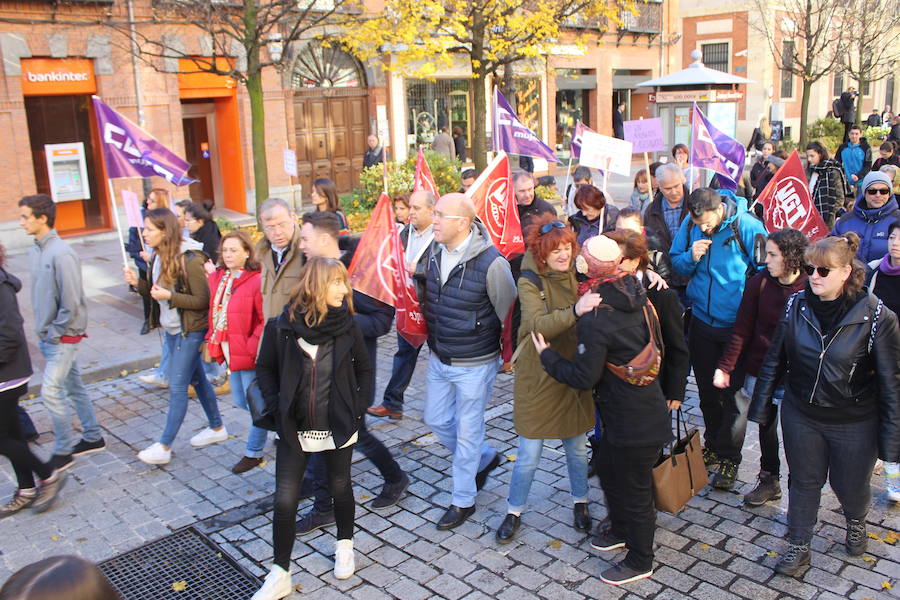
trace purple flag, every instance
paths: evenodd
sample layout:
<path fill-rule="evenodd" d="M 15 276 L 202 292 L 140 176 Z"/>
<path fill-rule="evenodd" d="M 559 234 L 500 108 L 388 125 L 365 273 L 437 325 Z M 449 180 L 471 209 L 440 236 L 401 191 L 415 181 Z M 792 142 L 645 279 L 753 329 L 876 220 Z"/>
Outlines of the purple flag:
<path fill-rule="evenodd" d="M 188 178 L 186 174 L 191 165 L 179 157 L 138 126 L 114 110 L 97 97 L 93 96 L 93 103 L 100 131 L 100 138 L 105 164 L 110 179 L 119 178 L 159 176 L 176 186 L 187 185 L 197 180 Z"/>
<path fill-rule="evenodd" d="M 581 154 L 582 140 L 583 134 L 585 131 L 589 131 L 593 132 L 593 130 L 585 125 L 578 119 L 570 144 L 572 159 L 579 159 Z"/>
<path fill-rule="evenodd" d="M 554 162 L 560 162 L 551 148 L 543 142 L 527 127 L 520 121 L 500 91 L 495 88 L 494 99 L 493 151 L 503 150 L 509 154 L 521 155 L 544 159 Z"/>
<path fill-rule="evenodd" d="M 729 136 L 721 132 L 712 125 L 695 103 L 693 109 L 690 163 L 694 167 L 708 169 L 713 171 L 719 175 L 717 179 L 721 187 L 734 190 L 741 177 L 744 166 L 745 156 L 745 149 L 743 145 Z"/>

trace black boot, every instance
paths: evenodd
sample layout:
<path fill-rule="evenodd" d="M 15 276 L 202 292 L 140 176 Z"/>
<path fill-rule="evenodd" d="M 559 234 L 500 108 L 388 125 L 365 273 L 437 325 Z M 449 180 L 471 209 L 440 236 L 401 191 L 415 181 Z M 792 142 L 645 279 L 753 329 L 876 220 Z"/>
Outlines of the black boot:
<path fill-rule="evenodd" d="M 760 506 L 771 500 L 776 500 L 781 498 L 782 493 L 779 480 L 779 476 L 765 471 L 761 471 L 758 476 L 758 482 L 756 487 L 750 492 L 744 496 L 744 502 L 749 506 Z"/>
<path fill-rule="evenodd" d="M 775 567 L 775 571 L 780 574 L 788 576 L 795 577 L 810 563 L 810 549 L 808 543 L 791 542 L 789 548 L 782 556 Z"/>
<path fill-rule="evenodd" d="M 511 542 L 514 538 L 521 525 L 521 517 L 510 513 L 506 515 L 505 519 L 501 524 L 496 533 L 496 539 L 499 543 L 504 544 Z"/>
<path fill-rule="evenodd" d="M 587 502 L 579 502 L 574 504 L 573 514 L 574 516 L 573 527 L 577 530 L 585 533 L 589 533 L 591 529 L 591 518 L 589 512 Z"/>

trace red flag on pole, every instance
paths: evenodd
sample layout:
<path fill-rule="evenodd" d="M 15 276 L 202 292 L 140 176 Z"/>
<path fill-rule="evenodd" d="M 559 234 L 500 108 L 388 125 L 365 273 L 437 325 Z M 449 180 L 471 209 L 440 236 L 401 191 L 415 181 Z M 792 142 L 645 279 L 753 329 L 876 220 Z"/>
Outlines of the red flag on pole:
<path fill-rule="evenodd" d="M 466 195 L 475 203 L 476 213 L 486 227 L 496 248 L 507 258 L 524 253 L 525 249 L 522 231 L 513 191 L 509 157 L 501 151 L 467 191 Z"/>
<path fill-rule="evenodd" d="M 418 150 L 415 168 L 414 181 L 414 186 L 413 191 L 425 190 L 433 193 L 436 200 L 440 198 L 437 186 L 434 180 L 431 172 L 423 153 L 421 145 Z"/>
<path fill-rule="evenodd" d="M 785 228 L 792 228 L 802 231 L 812 242 L 826 236 L 829 232 L 810 195 L 808 184 L 799 157 L 795 149 L 762 191 L 757 200 L 764 206 L 765 224 L 767 230 L 771 232 Z"/>
<path fill-rule="evenodd" d="M 396 309 L 397 330 L 412 346 L 419 347 L 427 338 L 426 324 L 417 299 L 415 289 L 406 267 L 401 243 L 391 207 L 391 201 L 387 193 L 382 193 L 355 253 L 349 269 L 352 288 L 392 306 Z"/>

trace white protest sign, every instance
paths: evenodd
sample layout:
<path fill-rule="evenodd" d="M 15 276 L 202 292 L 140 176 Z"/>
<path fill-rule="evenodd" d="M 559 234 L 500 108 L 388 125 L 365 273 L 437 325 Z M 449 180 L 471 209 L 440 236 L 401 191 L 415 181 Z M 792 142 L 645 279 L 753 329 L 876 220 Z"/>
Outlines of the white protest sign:
<path fill-rule="evenodd" d="M 295 151 L 288 149 L 284 149 L 283 159 L 284 163 L 284 169 L 285 173 L 296 178 L 298 175 L 296 155 Z"/>
<path fill-rule="evenodd" d="M 585 130 L 582 135 L 581 153 L 578 160 L 580 165 L 601 169 L 622 175 L 629 176 L 631 172 L 632 142 L 602 135 L 592 131 Z"/>

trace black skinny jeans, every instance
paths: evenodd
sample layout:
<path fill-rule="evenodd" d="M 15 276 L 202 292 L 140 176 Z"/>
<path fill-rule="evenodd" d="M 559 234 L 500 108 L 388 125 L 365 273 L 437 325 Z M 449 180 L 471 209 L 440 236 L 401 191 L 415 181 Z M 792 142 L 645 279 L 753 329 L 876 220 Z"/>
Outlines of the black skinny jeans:
<path fill-rule="evenodd" d="M 872 471 L 877 457 L 878 423 L 877 415 L 864 421 L 848 423 L 825 423 L 811 419 L 802 413 L 788 399 L 781 406 L 781 421 L 786 457 L 790 471 L 788 520 L 789 540 L 793 543 L 810 543 L 817 518 L 823 487 L 828 480 L 840 503 L 846 519 L 865 519 L 871 502 L 871 483 Z"/>
<path fill-rule="evenodd" d="M 693 317 L 690 326 L 688 343 L 691 360 L 700 399 L 700 406 L 704 421 L 704 445 L 718 454 L 721 458 L 733 461 L 739 464 L 748 420 L 749 398 L 736 394 L 743 384 L 743 371 L 739 366 L 731 375 L 730 387 L 721 390 L 712 384 L 715 368 L 731 337 L 732 327 L 713 327 Z"/>
<path fill-rule="evenodd" d="M 367 428 L 365 414 L 360 423 L 357 442 L 355 448 L 366 456 L 376 467 L 387 484 L 399 483 L 403 476 L 403 471 L 390 452 L 379 439 L 374 436 Z M 326 473 L 325 457 L 315 453 L 309 460 L 308 469 L 309 475 L 312 479 L 315 499 L 313 510 L 322 513 L 328 513 L 333 510 L 334 504 L 327 480 Z"/>
<path fill-rule="evenodd" d="M 19 489 L 30 489 L 35 487 L 34 473 L 42 479 L 47 479 L 52 475 L 52 471 L 48 463 L 41 462 L 32 452 L 25 439 L 18 411 L 18 400 L 27 390 L 27 385 L 22 385 L 10 390 L 0 392 L 0 454 L 8 458 L 12 464 L 16 476 Z"/>
<path fill-rule="evenodd" d="M 296 533 L 296 514 L 299 502 L 300 486 L 311 453 L 298 452 L 290 447 L 283 440 L 279 439 L 276 443 L 276 487 L 274 504 L 273 533 L 274 563 L 284 569 L 289 570 L 290 558 Z M 338 540 L 352 539 L 355 515 L 355 502 L 351 486 L 350 475 L 353 445 L 344 448 L 320 452 L 328 473 L 328 484 L 333 498 Z"/>
<path fill-rule="evenodd" d="M 647 571 L 653 567 L 653 544 L 655 532 L 656 509 L 654 504 L 652 470 L 660 455 L 662 446 L 621 447 L 610 444 L 604 435 L 597 444 L 598 456 L 594 464 L 606 499 L 612 534 L 626 540 L 627 553 L 625 563 L 636 570 Z"/>

